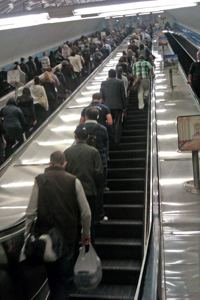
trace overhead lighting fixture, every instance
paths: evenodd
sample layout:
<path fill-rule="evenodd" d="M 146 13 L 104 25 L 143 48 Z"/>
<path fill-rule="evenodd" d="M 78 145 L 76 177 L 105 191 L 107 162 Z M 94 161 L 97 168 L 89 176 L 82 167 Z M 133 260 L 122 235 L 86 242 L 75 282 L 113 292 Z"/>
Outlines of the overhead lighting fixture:
<path fill-rule="evenodd" d="M 33 26 L 47 23 L 50 19 L 50 17 L 48 13 L 42 13 L 40 14 L 36 14 L 21 16 L 0 19 L 0 30 L 4 30 L 8 29 L 26 27 Z"/>
<path fill-rule="evenodd" d="M 118 13 L 119 15 L 119 12 L 124 14 L 124 11 L 127 11 L 127 15 L 131 9 L 136 11 L 141 12 L 141 9 L 145 8 L 149 10 L 149 12 L 154 11 L 171 9 L 175 8 L 186 7 L 195 6 L 198 4 L 193 0 L 186 0 L 184 4 L 182 0 L 168 0 L 167 2 L 163 0 L 158 0 L 156 1 L 146 1 L 130 3 L 127 3 L 115 5 L 100 6 L 84 8 L 79 9 L 75 9 L 73 12 L 74 15 L 86 15 L 98 13 L 98 14 L 109 13 Z"/>
<path fill-rule="evenodd" d="M 164 11 L 152 11 L 152 14 L 159 14 L 164 13 Z"/>
<path fill-rule="evenodd" d="M 125 16 L 125 17 L 136 16 L 136 14 L 128 14 L 126 15 Z"/>
<path fill-rule="evenodd" d="M 149 15 L 150 13 L 151 12 L 147 12 L 143 13 L 139 13 L 139 15 Z"/>
<path fill-rule="evenodd" d="M 124 16 L 122 15 L 120 16 L 114 16 L 111 18 L 122 18 Z"/>

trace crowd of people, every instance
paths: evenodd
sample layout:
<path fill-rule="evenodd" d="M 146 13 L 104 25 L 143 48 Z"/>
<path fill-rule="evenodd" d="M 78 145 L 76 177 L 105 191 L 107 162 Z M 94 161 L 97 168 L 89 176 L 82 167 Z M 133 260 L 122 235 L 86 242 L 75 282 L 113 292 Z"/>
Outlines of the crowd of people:
<path fill-rule="evenodd" d="M 147 73 L 153 68 L 149 60 L 151 55 L 150 49 L 146 48 L 150 54 L 145 60 L 143 48 L 136 46 L 136 39 L 142 45 L 146 35 L 141 31 L 137 34 L 133 34 L 128 50 L 123 52 L 115 69 L 110 69 L 108 73 L 108 78 L 101 83 L 101 87 L 98 93 L 93 94 L 91 103 L 82 110 L 79 123 L 74 131 L 74 135 L 76 143 L 69 147 L 64 152 L 56 151 L 51 154 L 50 161 L 50 167 L 44 170 L 46 180 L 42 183 L 40 179 L 41 175 L 37 175 L 27 209 L 26 216 L 26 223 L 25 238 L 27 237 L 32 223 L 37 215 L 37 227 L 40 233 L 46 233 L 52 226 L 56 226 L 65 237 L 68 248 L 68 252 L 63 253 L 62 258 L 53 263 L 46 263 L 46 267 L 51 295 L 51 299 L 69 299 L 70 288 L 73 277 L 73 269 L 76 245 L 80 238 L 79 223 L 79 214 L 80 216 L 82 231 L 82 245 L 86 245 L 92 243 L 95 247 L 95 223 L 108 221 L 108 216 L 106 216 L 103 206 L 104 191 L 109 191 L 107 184 L 107 169 L 109 157 L 109 145 L 113 144 L 116 148 L 120 142 L 122 133 L 122 124 L 123 116 L 126 112 L 128 97 L 132 83 L 137 73 L 138 63 L 143 62 L 141 76 L 145 79 L 145 83 L 142 87 L 143 91 L 143 100 L 147 97 L 146 79 Z M 139 99 L 139 110 L 141 108 Z"/>
<path fill-rule="evenodd" d="M 0 112 L 0 117 L 2 121 L 0 127 L 0 165 L 23 143 L 24 139 L 29 137 L 44 121 L 45 119 L 53 113 L 60 104 L 64 102 L 67 98 L 90 73 L 101 64 L 104 59 L 118 46 L 128 33 L 127 28 L 116 30 L 105 31 L 103 36 L 98 32 L 90 37 L 83 36 L 73 43 L 65 42 L 55 52 L 50 51 L 49 57 L 46 51 L 40 60 L 36 56 L 33 62 L 33 57 L 29 57 L 27 63 L 24 58 L 19 59 L 22 62 L 15 62 L 10 69 L 18 69 L 22 71 L 26 74 L 26 81 L 34 80 L 30 88 L 26 87 L 22 90 L 22 95 L 16 99 L 10 98 L 6 105 Z M 0 73 L 0 86 L 1 96 L 11 91 L 11 88 L 7 82 L 7 71 L 4 67 Z"/>

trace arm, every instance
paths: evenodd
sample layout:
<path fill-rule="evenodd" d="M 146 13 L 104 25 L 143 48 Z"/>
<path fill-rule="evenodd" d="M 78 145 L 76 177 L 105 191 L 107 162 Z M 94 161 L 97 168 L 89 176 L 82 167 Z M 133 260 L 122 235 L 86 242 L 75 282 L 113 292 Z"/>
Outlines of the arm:
<path fill-rule="evenodd" d="M 114 123 L 113 122 L 112 115 L 110 113 L 106 115 L 107 121 L 107 125 L 110 126 Z"/>
<path fill-rule="evenodd" d="M 89 239 L 90 237 L 91 216 L 91 213 L 89 205 L 84 192 L 81 182 L 76 178 L 75 184 L 77 200 L 81 215 L 82 236 L 82 240 Z"/>
<path fill-rule="evenodd" d="M 192 74 L 189 74 L 188 77 L 188 82 L 191 86 L 192 82 Z"/>
<path fill-rule="evenodd" d="M 30 198 L 28 206 L 26 212 L 25 232 L 24 234 L 25 238 L 25 240 L 27 236 L 31 227 L 31 225 L 37 215 L 38 203 L 38 198 L 39 190 L 38 185 L 35 180 L 34 184 Z"/>
<path fill-rule="evenodd" d="M 35 108 L 33 102 L 33 97 L 31 100 L 31 109 L 34 121 L 33 124 L 35 125 L 37 122 L 36 113 L 35 112 Z"/>
<path fill-rule="evenodd" d="M 44 107 L 47 112 L 49 108 L 48 99 L 46 93 L 46 92 L 43 86 L 41 86 L 41 92 L 42 96 L 45 96 L 41 98 L 43 99 L 41 100 L 46 100 L 41 103 L 40 104 Z"/>
<path fill-rule="evenodd" d="M 93 159 L 94 167 L 94 172 L 96 185 L 97 187 L 101 186 L 101 182 L 103 181 L 103 167 L 101 158 L 98 150 L 96 149 L 94 149 L 94 161 Z"/>
<path fill-rule="evenodd" d="M 104 86 L 104 82 L 102 82 L 101 84 L 100 93 L 102 94 L 102 98 L 105 102 L 105 96 L 104 89 L 103 84 Z"/>
<path fill-rule="evenodd" d="M 82 115 L 79 122 L 79 124 L 83 124 L 85 121 L 85 119 Z"/>
<path fill-rule="evenodd" d="M 126 98 L 124 84 L 122 80 L 120 83 L 121 87 L 120 85 L 121 95 L 121 99 L 124 111 L 126 108 Z"/>

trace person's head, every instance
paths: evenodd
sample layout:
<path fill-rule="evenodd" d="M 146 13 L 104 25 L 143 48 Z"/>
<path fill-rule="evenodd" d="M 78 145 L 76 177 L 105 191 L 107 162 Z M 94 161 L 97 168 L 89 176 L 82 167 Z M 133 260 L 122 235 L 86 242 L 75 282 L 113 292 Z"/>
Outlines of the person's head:
<path fill-rule="evenodd" d="M 60 71 L 59 67 L 56 67 L 55 72 L 56 73 L 60 73 Z"/>
<path fill-rule="evenodd" d="M 16 102 L 14 97 L 10 97 L 12 98 L 8 98 L 10 99 L 8 100 L 6 105 L 15 105 L 16 107 Z"/>
<path fill-rule="evenodd" d="M 40 79 L 37 75 L 36 77 L 35 75 L 34 80 L 35 85 L 39 85 L 40 83 Z"/>
<path fill-rule="evenodd" d="M 110 69 L 108 73 L 109 78 L 116 78 L 116 71 L 114 69 Z"/>
<path fill-rule="evenodd" d="M 73 56 L 75 56 L 75 52 L 73 51 L 72 50 L 71 56 L 75 57 Z"/>
<path fill-rule="evenodd" d="M 198 51 L 197 54 L 197 59 L 200 60 L 200 51 Z"/>
<path fill-rule="evenodd" d="M 22 92 L 23 96 L 29 97 L 30 95 L 31 97 L 31 93 L 29 88 L 27 87 L 25 87 Z"/>
<path fill-rule="evenodd" d="M 63 67 L 69 66 L 67 65 L 69 64 L 68 61 L 64 60 L 64 62 L 63 60 L 61 64 L 62 66 Z"/>
<path fill-rule="evenodd" d="M 53 82 L 53 80 L 51 74 L 47 71 L 45 71 L 42 76 L 42 81 L 47 82 Z"/>
<path fill-rule="evenodd" d="M 97 101 L 102 102 L 102 94 L 100 93 L 95 93 L 94 95 L 93 93 L 92 100 L 93 101 Z"/>
<path fill-rule="evenodd" d="M 75 138 L 78 142 L 78 140 L 85 141 L 87 140 L 88 136 L 88 134 L 86 128 L 84 124 L 79 124 L 76 128 L 74 132 L 75 134 Z"/>
<path fill-rule="evenodd" d="M 49 65 L 49 67 L 47 67 L 47 71 L 51 73 L 52 73 L 52 69 Z"/>
<path fill-rule="evenodd" d="M 29 61 L 33 61 L 33 57 L 31 56 L 29 56 L 28 59 Z"/>
<path fill-rule="evenodd" d="M 47 52 L 43 52 L 43 56 L 47 56 Z"/>
<path fill-rule="evenodd" d="M 144 55 L 140 55 L 139 58 L 139 60 L 144 60 Z"/>
<path fill-rule="evenodd" d="M 52 166 L 59 166 L 65 168 L 65 167 L 67 163 L 65 157 L 65 155 L 60 151 L 57 151 L 53 152 L 50 156 L 50 161 L 49 165 Z"/>
<path fill-rule="evenodd" d="M 142 43 L 140 43 L 139 48 L 141 50 L 145 49 L 144 48 L 144 44 Z"/>
<path fill-rule="evenodd" d="M 25 58 L 21 57 L 23 58 L 20 59 L 22 64 L 23 63 L 25 62 Z"/>
<path fill-rule="evenodd" d="M 39 57 L 37 55 L 34 60 L 34 62 L 39 62 Z"/>
<path fill-rule="evenodd" d="M 89 47 L 88 43 L 87 45 L 86 43 L 84 47 L 86 48 L 84 49 L 86 49 L 90 48 Z"/>
<path fill-rule="evenodd" d="M 122 75 L 123 71 L 122 67 L 119 66 L 119 68 L 118 66 L 116 70 L 117 76 L 118 79 L 122 79 Z"/>
<path fill-rule="evenodd" d="M 90 107 L 86 110 L 85 117 L 86 115 L 86 120 L 93 120 L 97 121 L 97 120 L 99 116 L 99 111 L 94 107 Z"/>

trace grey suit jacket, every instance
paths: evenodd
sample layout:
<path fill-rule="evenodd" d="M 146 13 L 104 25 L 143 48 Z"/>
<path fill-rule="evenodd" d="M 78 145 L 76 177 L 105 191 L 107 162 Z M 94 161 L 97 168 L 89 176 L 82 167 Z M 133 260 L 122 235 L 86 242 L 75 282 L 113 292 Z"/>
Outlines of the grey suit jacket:
<path fill-rule="evenodd" d="M 115 78 L 110 78 L 105 81 L 102 82 L 100 92 L 102 93 L 105 104 L 111 109 L 122 109 L 120 110 L 126 109 L 126 101 L 125 90 L 123 81 Z"/>

